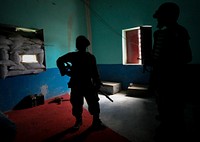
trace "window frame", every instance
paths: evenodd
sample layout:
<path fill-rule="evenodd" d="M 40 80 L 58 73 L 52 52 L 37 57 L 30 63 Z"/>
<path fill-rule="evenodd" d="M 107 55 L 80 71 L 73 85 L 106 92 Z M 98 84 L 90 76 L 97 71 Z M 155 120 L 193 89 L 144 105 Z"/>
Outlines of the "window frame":
<path fill-rule="evenodd" d="M 142 25 L 144 26 L 139 26 L 131 28 L 123 29 L 122 32 L 122 64 L 125 65 L 143 65 L 147 58 L 149 58 L 150 54 L 150 50 L 152 49 L 152 30 L 151 32 L 152 26 L 150 25 Z M 127 41 L 131 38 L 127 38 L 127 32 L 131 32 L 129 31 L 133 31 L 133 32 L 137 31 L 138 34 L 137 39 L 134 39 L 128 42 Z M 137 58 L 138 60 L 138 62 L 132 62 L 127 58 L 131 58 L 128 56 L 135 56 L 132 58 Z M 131 53 L 127 53 L 129 49 L 128 48 L 139 48 L 136 50 L 133 49 L 133 52 Z M 135 43 L 137 44 L 137 47 L 130 47 L 127 45 L 131 44 L 134 44 Z M 146 44 L 143 43 L 146 42 L 142 39 L 147 40 L 147 37 L 148 39 L 147 43 L 149 47 L 146 47 Z M 144 33 L 146 32 L 145 29 L 151 30 L 150 31 L 150 33 Z M 137 53 L 134 53 L 134 51 L 138 51 Z M 136 40 L 138 41 L 136 42 L 133 41 Z M 148 30 L 147 32 L 149 32 Z"/>

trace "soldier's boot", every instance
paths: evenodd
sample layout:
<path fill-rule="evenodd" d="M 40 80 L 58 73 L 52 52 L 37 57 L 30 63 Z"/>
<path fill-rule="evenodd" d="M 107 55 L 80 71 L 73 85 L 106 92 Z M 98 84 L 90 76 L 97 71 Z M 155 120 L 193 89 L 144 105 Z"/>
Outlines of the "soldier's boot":
<path fill-rule="evenodd" d="M 93 115 L 93 119 L 92 126 L 91 125 L 92 129 L 100 129 L 105 127 L 105 125 L 104 125 L 99 117 L 99 115 Z"/>
<path fill-rule="evenodd" d="M 76 120 L 75 125 L 74 123 L 73 129 L 74 129 L 78 130 L 82 124 L 82 117 L 77 117 Z"/>

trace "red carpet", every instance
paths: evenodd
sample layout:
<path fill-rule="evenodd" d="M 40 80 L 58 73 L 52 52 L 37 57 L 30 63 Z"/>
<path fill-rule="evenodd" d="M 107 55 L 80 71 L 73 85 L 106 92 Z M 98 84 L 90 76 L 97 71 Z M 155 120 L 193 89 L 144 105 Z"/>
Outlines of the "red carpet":
<path fill-rule="evenodd" d="M 63 95 L 63 100 L 61 104 L 53 103 L 49 103 L 54 99 L 47 100 L 44 105 L 37 106 L 32 108 L 29 108 L 21 110 L 15 110 L 6 113 L 10 119 L 16 123 L 17 129 L 17 134 L 15 142 L 101 142 L 105 141 L 118 142 L 130 142 L 129 140 L 113 131 L 110 128 L 106 127 L 103 129 L 96 131 L 89 129 L 91 125 L 92 121 L 92 117 L 86 109 L 84 109 L 83 118 L 83 124 L 80 129 L 81 130 L 76 131 L 72 131 L 71 127 L 74 125 L 75 120 L 71 113 L 71 105 L 69 101 L 69 95 Z"/>

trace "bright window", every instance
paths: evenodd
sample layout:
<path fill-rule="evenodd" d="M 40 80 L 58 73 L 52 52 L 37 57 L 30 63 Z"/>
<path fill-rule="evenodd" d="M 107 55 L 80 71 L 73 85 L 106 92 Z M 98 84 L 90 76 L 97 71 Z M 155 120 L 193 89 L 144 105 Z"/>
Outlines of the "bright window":
<path fill-rule="evenodd" d="M 136 27 L 122 30 L 122 41 L 123 45 L 122 46 L 123 60 L 123 64 L 126 65 L 141 65 L 145 63 L 150 57 L 150 54 L 152 46 L 152 37 L 151 26 L 138 26 L 140 27 Z"/>
<path fill-rule="evenodd" d="M 36 55 L 21 55 L 21 62 L 26 63 L 38 63 Z"/>

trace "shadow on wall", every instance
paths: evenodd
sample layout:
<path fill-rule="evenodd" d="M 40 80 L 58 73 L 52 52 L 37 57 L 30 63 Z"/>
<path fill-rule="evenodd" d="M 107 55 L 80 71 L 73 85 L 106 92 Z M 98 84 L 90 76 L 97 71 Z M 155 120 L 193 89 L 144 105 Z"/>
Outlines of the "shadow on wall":
<path fill-rule="evenodd" d="M 29 108 L 35 107 L 40 105 L 44 104 L 44 95 L 40 94 L 39 95 L 35 94 L 33 95 L 29 95 L 24 97 L 13 109 L 13 110 L 17 110 Z"/>

